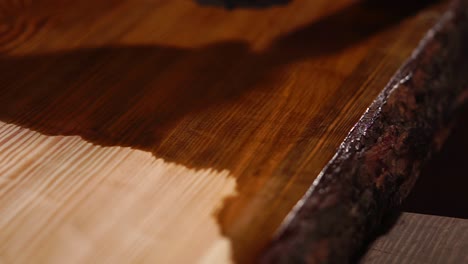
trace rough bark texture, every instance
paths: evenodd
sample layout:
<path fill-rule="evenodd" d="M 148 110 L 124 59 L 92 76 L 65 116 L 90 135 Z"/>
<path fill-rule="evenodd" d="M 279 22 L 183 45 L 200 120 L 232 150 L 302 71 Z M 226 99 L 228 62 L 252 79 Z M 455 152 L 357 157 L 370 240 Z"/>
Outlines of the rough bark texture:
<path fill-rule="evenodd" d="M 308 192 L 295 208 L 283 225 L 278 235 L 267 249 L 261 260 L 264 263 L 346 263 L 381 222 L 383 214 L 392 207 L 399 205 L 409 192 L 418 176 L 422 166 L 441 145 L 447 135 L 454 115 L 468 96 L 468 1 L 460 0 L 454 2 L 436 26 L 430 31 L 409 60 L 398 72 L 349 134 L 335 156 L 324 170 Z"/>

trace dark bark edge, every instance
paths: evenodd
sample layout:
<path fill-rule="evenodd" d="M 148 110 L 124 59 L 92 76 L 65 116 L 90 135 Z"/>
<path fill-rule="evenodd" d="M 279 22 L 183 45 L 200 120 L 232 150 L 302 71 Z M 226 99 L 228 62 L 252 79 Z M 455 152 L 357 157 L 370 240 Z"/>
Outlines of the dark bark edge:
<path fill-rule="evenodd" d="M 417 178 L 422 166 L 443 143 L 449 131 L 454 116 L 468 97 L 468 0 L 457 0 L 451 5 L 437 24 L 431 29 L 410 58 L 400 69 L 347 136 L 335 155 L 305 195 L 286 219 L 277 235 L 261 257 L 261 263 L 347 263 L 362 244 L 381 222 L 382 216 L 392 208 L 399 205 L 409 192 Z"/>

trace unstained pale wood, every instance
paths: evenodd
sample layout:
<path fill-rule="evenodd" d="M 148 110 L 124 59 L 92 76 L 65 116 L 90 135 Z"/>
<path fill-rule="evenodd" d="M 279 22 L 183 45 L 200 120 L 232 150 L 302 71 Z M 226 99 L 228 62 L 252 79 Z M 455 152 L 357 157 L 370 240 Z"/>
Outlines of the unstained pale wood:
<path fill-rule="evenodd" d="M 45 0 L 37 1 L 2 0 L 0 7 L 0 263 L 176 263 L 203 262 L 207 263 L 252 262 L 273 235 L 281 222 L 330 159 L 351 128 L 440 15 L 440 7 L 415 7 L 408 5 L 394 8 L 356 1 L 297 0 L 282 8 L 225 10 L 221 8 L 200 6 L 189 0 L 153 1 L 134 0 L 70 1 Z"/>

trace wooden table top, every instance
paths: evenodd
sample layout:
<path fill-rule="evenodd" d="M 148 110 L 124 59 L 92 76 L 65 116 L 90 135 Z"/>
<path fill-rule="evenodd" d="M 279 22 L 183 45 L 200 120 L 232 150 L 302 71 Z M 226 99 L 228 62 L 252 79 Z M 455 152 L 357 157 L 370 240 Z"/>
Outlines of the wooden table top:
<path fill-rule="evenodd" d="M 32 258 L 37 263 L 186 263 L 196 261 L 209 263 L 252 262 L 272 237 L 280 224 L 334 154 L 339 145 L 359 118 L 440 15 L 439 7 L 413 9 L 384 7 L 350 0 L 297 0 L 285 6 L 262 9 L 226 9 L 203 6 L 189 0 L 15 1 L 1 0 L 0 8 L 0 263 L 28 263 Z"/>

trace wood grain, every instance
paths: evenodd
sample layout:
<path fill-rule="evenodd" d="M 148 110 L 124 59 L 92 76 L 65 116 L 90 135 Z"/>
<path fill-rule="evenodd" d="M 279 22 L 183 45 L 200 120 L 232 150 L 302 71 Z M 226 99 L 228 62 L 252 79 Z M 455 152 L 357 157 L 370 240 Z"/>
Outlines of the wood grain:
<path fill-rule="evenodd" d="M 290 5 L 268 9 L 244 9 L 230 10 L 200 6 L 191 1 L 140 1 L 136 0 L 70 1 L 47 0 L 37 1 L 1 0 L 0 6 L 0 262 L 9 263 L 77 263 L 102 262 L 123 263 L 252 262 L 270 239 L 286 215 L 310 186 L 357 120 L 440 15 L 440 7 L 413 5 L 397 6 L 356 1 L 294 1 Z"/>
<path fill-rule="evenodd" d="M 388 233 L 377 240 L 371 245 L 369 250 L 360 263 L 422 263 L 426 264 L 445 263 L 468 263 L 468 220 L 454 218 L 408 213 L 403 213 L 399 218 L 396 224 Z"/>

